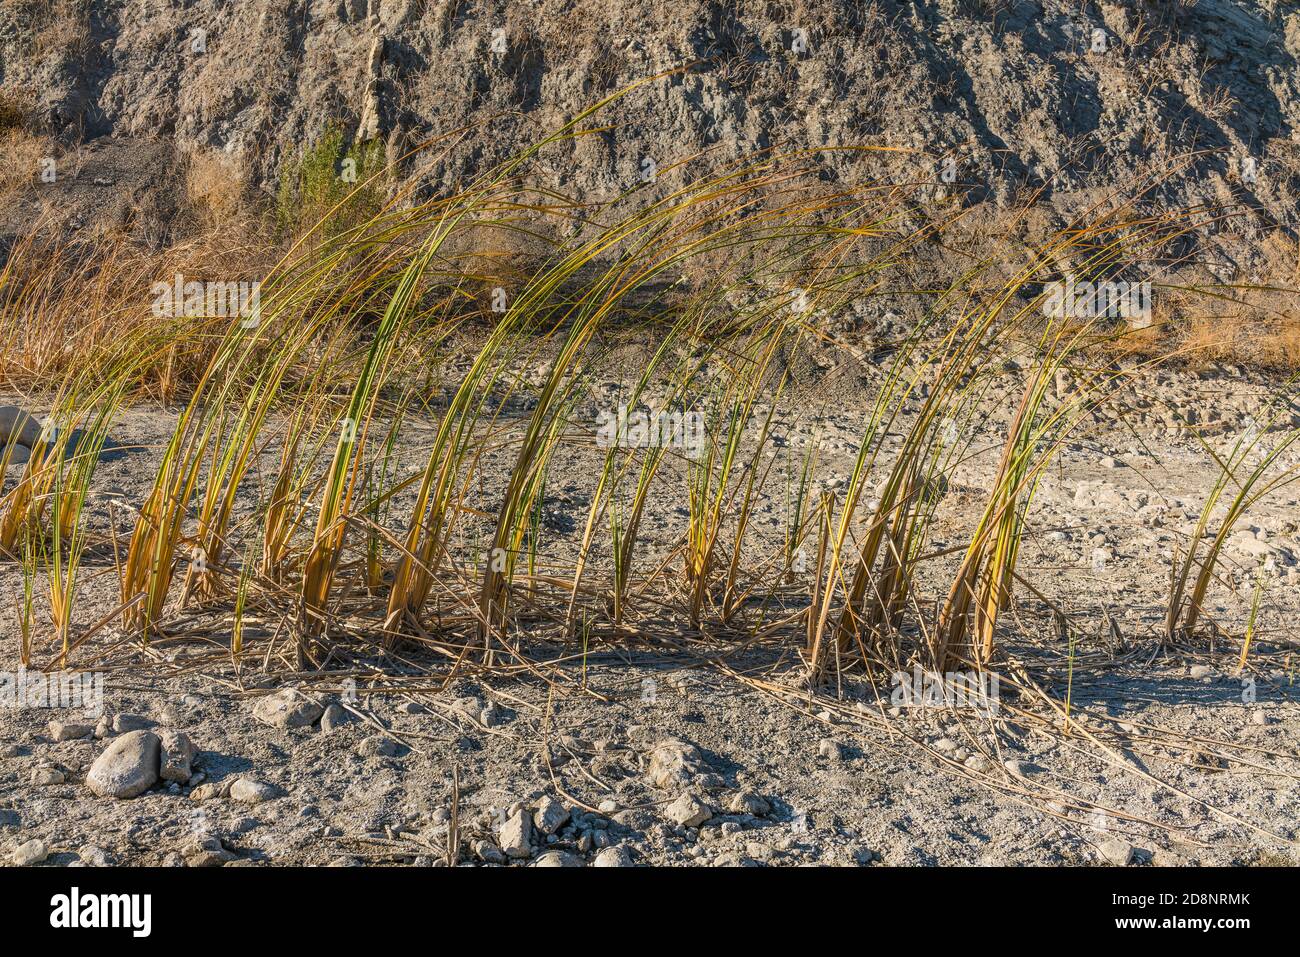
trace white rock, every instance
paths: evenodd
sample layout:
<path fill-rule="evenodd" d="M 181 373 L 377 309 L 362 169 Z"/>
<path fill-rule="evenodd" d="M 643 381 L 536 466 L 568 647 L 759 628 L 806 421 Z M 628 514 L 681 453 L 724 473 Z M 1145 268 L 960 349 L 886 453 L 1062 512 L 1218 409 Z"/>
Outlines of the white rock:
<path fill-rule="evenodd" d="M 138 730 L 128 732 L 114 739 L 93 763 L 86 777 L 86 783 L 98 796 L 126 799 L 139 795 L 157 783 L 159 777 L 160 757 L 160 739 L 150 731 Z"/>
<path fill-rule="evenodd" d="M 43 862 L 49 856 L 49 850 L 46 844 L 38 839 L 33 839 L 21 845 L 13 852 L 12 859 L 16 866 L 31 866 Z"/>
<path fill-rule="evenodd" d="M 1213 669 L 1205 665 L 1193 665 L 1190 670 L 1190 677 L 1197 680 L 1207 678 L 1213 676 Z"/>

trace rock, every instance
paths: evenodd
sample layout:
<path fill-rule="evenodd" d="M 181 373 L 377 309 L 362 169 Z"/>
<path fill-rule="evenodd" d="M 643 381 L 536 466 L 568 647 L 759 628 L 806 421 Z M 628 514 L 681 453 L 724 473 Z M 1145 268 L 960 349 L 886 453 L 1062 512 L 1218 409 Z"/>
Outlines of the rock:
<path fill-rule="evenodd" d="M 599 802 L 597 807 L 600 812 L 606 814 L 612 814 L 618 811 L 618 806 L 617 802 L 611 799 L 606 799 Z"/>
<path fill-rule="evenodd" d="M 39 839 L 34 839 L 19 846 L 12 854 L 12 860 L 16 866 L 30 866 L 41 863 L 47 859 L 49 852 L 47 845 Z"/>
<path fill-rule="evenodd" d="M 396 757 L 403 752 L 403 745 L 386 735 L 376 734 L 366 738 L 360 743 L 359 750 L 363 755 L 373 757 Z"/>
<path fill-rule="evenodd" d="M 1213 674 L 1213 669 L 1205 665 L 1195 665 L 1191 667 L 1189 674 L 1191 678 L 1195 680 L 1199 680 L 1211 677 Z"/>
<path fill-rule="evenodd" d="M 1259 726 L 1266 726 L 1270 724 L 1271 720 L 1268 714 L 1262 710 L 1256 709 L 1252 715 L 1252 723 Z"/>
<path fill-rule="evenodd" d="M 209 836 L 202 839 L 187 851 L 184 856 L 184 864 L 189 867 L 218 867 L 235 860 L 237 856 L 224 847 L 220 839 L 215 836 Z"/>
<path fill-rule="evenodd" d="M 633 867 L 633 862 L 627 849 L 621 846 L 611 846 L 603 849 L 597 853 L 592 863 L 596 867 Z"/>
<path fill-rule="evenodd" d="M 23 409 L 10 405 L 0 406 L 0 445 L 10 444 L 24 447 L 29 450 L 33 448 L 41 436 L 42 428 L 39 422 Z"/>
<path fill-rule="evenodd" d="M 252 804 L 258 804 L 273 799 L 276 795 L 276 789 L 271 785 L 265 782 L 250 778 L 241 778 L 233 782 L 229 794 L 230 798 L 241 803 Z"/>
<path fill-rule="evenodd" d="M 552 835 L 570 820 L 570 809 L 562 803 L 552 798 L 548 797 L 542 800 L 534 814 L 533 821 L 537 829 L 544 835 Z"/>
<path fill-rule="evenodd" d="M 144 730 L 152 726 L 153 722 L 143 716 L 134 714 L 118 714 L 113 718 L 112 729 L 117 735 L 139 730 Z"/>
<path fill-rule="evenodd" d="M 21 824 L 21 819 L 18 812 L 10 809 L 0 809 L 0 827 L 7 828 L 19 828 Z"/>
<path fill-rule="evenodd" d="M 268 725 L 285 730 L 312 726 L 322 715 L 324 710 L 320 705 L 308 698 L 295 688 L 286 688 L 258 700 L 253 707 L 254 717 Z"/>
<path fill-rule="evenodd" d="M 107 867 L 115 865 L 114 859 L 101 847 L 94 845 L 89 845 L 78 852 L 78 861 L 72 866 Z"/>
<path fill-rule="evenodd" d="M 948 737 L 944 737 L 937 740 L 933 746 L 937 751 L 944 753 L 951 753 L 957 751 L 959 746 L 955 741 Z"/>
<path fill-rule="evenodd" d="M 967 758 L 963 765 L 967 768 L 978 773 L 982 773 L 987 771 L 989 767 L 989 762 L 983 755 L 975 754 Z"/>
<path fill-rule="evenodd" d="M 833 761 L 839 761 L 843 759 L 843 751 L 841 745 L 837 742 L 831 739 L 824 738 L 819 741 L 818 749 L 819 755 Z"/>
<path fill-rule="evenodd" d="M 748 814 L 758 817 L 764 816 L 770 813 L 771 809 L 770 803 L 758 794 L 751 792 L 737 792 L 732 798 L 728 805 L 728 809 L 731 813 L 742 814 Z"/>
<path fill-rule="evenodd" d="M 164 730 L 160 736 L 160 776 L 163 780 L 187 783 L 193 775 L 191 764 L 195 755 L 195 750 L 189 737 L 183 732 L 172 730 Z"/>
<path fill-rule="evenodd" d="M 1126 866 L 1132 861 L 1134 854 L 1134 847 L 1127 842 L 1117 838 L 1113 838 L 1102 843 L 1098 849 L 1104 861 L 1114 866 L 1121 867 Z"/>
<path fill-rule="evenodd" d="M 537 867 L 584 867 L 585 863 L 582 858 L 562 850 L 549 850 L 539 856 L 532 866 Z"/>
<path fill-rule="evenodd" d="M 328 705 L 321 715 L 320 724 L 322 732 L 327 734 L 355 721 L 353 715 L 339 704 L 335 702 Z"/>
<path fill-rule="evenodd" d="M 690 783 L 692 779 L 704 769 L 705 763 L 702 755 L 697 747 L 681 739 L 665 739 L 655 744 L 651 751 L 646 777 L 651 786 L 665 790 Z"/>
<path fill-rule="evenodd" d="M 56 785 L 65 783 L 66 778 L 64 772 L 56 768 L 48 766 L 44 766 L 35 768 L 32 773 L 31 782 L 34 786 L 43 786 Z"/>
<path fill-rule="evenodd" d="M 1013 759 L 1004 762 L 1004 766 L 1009 773 L 1016 777 L 1025 777 L 1034 772 L 1036 768 L 1027 762 Z"/>
<path fill-rule="evenodd" d="M 484 862 L 491 864 L 504 864 L 507 860 L 506 856 L 497 846 L 486 840 L 480 839 L 473 844 L 473 854 Z"/>
<path fill-rule="evenodd" d="M 93 735 L 95 728 L 89 724 L 54 720 L 49 723 L 49 731 L 51 739 L 56 742 L 62 742 L 87 738 Z"/>
<path fill-rule="evenodd" d="M 221 789 L 219 785 L 215 783 L 204 783 L 194 788 L 189 795 L 190 799 L 199 802 L 216 798 L 221 797 Z"/>
<path fill-rule="evenodd" d="M 704 802 L 687 791 L 665 808 L 664 814 L 667 819 L 679 825 L 686 827 L 697 827 L 711 819 L 713 810 Z"/>
<path fill-rule="evenodd" d="M 153 732 L 135 729 L 115 738 L 93 763 L 86 777 L 86 783 L 94 793 L 100 796 L 127 799 L 137 796 L 156 784 L 159 778 L 161 740 Z"/>
<path fill-rule="evenodd" d="M 107 715 L 103 715 L 99 719 L 94 731 L 94 737 L 97 739 L 103 739 L 112 736 L 114 732 L 112 726 L 112 722 Z"/>
<path fill-rule="evenodd" d="M 426 714 L 427 710 L 424 706 L 412 701 L 405 701 L 398 705 L 396 710 L 400 713 L 408 715 L 419 715 Z"/>
<path fill-rule="evenodd" d="M 31 450 L 24 446 L 16 444 L 5 446 L 0 446 L 0 464 L 4 465 L 6 470 L 11 467 L 16 469 L 27 464 L 31 457 Z"/>
<path fill-rule="evenodd" d="M 532 821 L 524 809 L 520 809 L 507 819 L 501 827 L 498 837 L 500 846 L 507 856 L 518 859 L 530 856 L 532 852 Z"/>

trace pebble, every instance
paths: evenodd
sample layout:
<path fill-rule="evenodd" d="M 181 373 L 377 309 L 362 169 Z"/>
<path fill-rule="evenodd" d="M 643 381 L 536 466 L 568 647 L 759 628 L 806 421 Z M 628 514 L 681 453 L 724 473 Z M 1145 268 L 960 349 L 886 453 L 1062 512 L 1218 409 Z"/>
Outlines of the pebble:
<path fill-rule="evenodd" d="M 630 855 L 626 848 L 619 846 L 611 846 L 603 849 L 597 853 L 592 863 L 594 867 L 632 867 L 633 863 Z"/>
<path fill-rule="evenodd" d="M 295 688 L 285 688 L 270 695 L 258 699 L 252 708 L 254 717 L 265 724 L 285 730 L 312 726 L 322 715 L 324 708 L 304 695 Z"/>
<path fill-rule="evenodd" d="M 141 715 L 131 714 L 119 714 L 113 717 L 112 726 L 114 733 L 120 734 L 147 729 L 154 723 Z"/>
<path fill-rule="evenodd" d="M 562 850 L 549 850 L 540 855 L 534 863 L 533 867 L 582 867 L 586 864 L 580 857 Z"/>
<path fill-rule="evenodd" d="M 728 809 L 731 813 L 752 815 L 756 817 L 761 817 L 770 813 L 771 809 L 770 803 L 758 794 L 751 792 L 737 792 L 729 802 Z"/>
<path fill-rule="evenodd" d="M 363 755 L 375 757 L 397 757 L 402 751 L 402 745 L 388 736 L 380 734 L 375 734 L 364 739 L 361 743 L 359 749 Z"/>
<path fill-rule="evenodd" d="M 534 814 L 534 825 L 543 835 L 553 835 L 570 820 L 570 809 L 562 803 L 552 798 L 548 797 L 542 800 Z"/>
<path fill-rule="evenodd" d="M 1012 759 L 1004 762 L 1004 766 L 1009 773 L 1016 777 L 1025 777 L 1032 773 L 1034 769 L 1028 762 Z"/>
<path fill-rule="evenodd" d="M 114 739 L 92 764 L 86 778 L 87 785 L 97 796 L 128 799 L 139 795 L 158 782 L 161 741 L 156 734 L 145 730 L 136 730 L 125 733 Z"/>
<path fill-rule="evenodd" d="M 1206 665 L 1193 665 L 1189 671 L 1191 679 L 1199 680 L 1211 677 L 1213 674 L 1213 669 Z"/>
<path fill-rule="evenodd" d="M 172 730 L 163 730 L 160 735 L 160 777 L 164 780 L 185 784 L 193 777 L 192 765 L 195 755 L 195 749 L 189 737 L 183 732 Z"/>
<path fill-rule="evenodd" d="M 973 771 L 979 773 L 983 773 L 987 771 L 989 767 L 989 762 L 983 755 L 977 754 L 973 754 L 964 762 L 964 766 Z"/>
<path fill-rule="evenodd" d="M 832 739 L 824 738 L 819 741 L 818 750 L 820 756 L 833 761 L 839 761 L 843 759 L 843 751 L 841 745 Z"/>
<path fill-rule="evenodd" d="M 320 721 L 320 728 L 323 733 L 329 734 L 347 724 L 353 723 L 355 719 L 350 712 L 336 702 L 330 704 L 324 709 Z"/>
<path fill-rule="evenodd" d="M 43 786 L 56 785 L 65 783 L 66 778 L 64 772 L 56 768 L 48 766 L 44 766 L 35 768 L 32 773 L 31 782 L 34 786 Z"/>
<path fill-rule="evenodd" d="M 650 753 L 646 777 L 649 783 L 654 787 L 666 790 L 690 783 L 693 778 L 704 770 L 705 764 L 702 754 L 696 746 L 686 741 L 674 738 L 662 740 L 654 745 Z"/>
<path fill-rule="evenodd" d="M 485 863 L 494 864 L 505 864 L 507 859 L 504 853 L 494 844 L 486 840 L 481 839 L 474 842 L 472 849 L 475 856 Z"/>
<path fill-rule="evenodd" d="M 268 783 L 250 778 L 240 778 L 231 785 L 229 795 L 232 800 L 248 804 L 258 804 L 272 799 L 276 793 L 276 789 Z"/>
<path fill-rule="evenodd" d="M 1114 866 L 1120 867 L 1127 866 L 1133 860 L 1134 850 L 1132 845 L 1118 838 L 1113 838 L 1101 844 L 1098 849 L 1103 860 Z"/>
<path fill-rule="evenodd" d="M 712 810 L 708 805 L 694 795 L 688 792 L 682 794 L 672 803 L 665 808 L 664 814 L 666 818 L 674 823 L 684 827 L 696 827 L 706 822 L 712 818 Z"/>
<path fill-rule="evenodd" d="M 532 850 L 532 820 L 524 808 L 513 813 L 502 825 L 498 837 L 498 843 L 507 856 L 518 859 L 530 857 Z"/>
<path fill-rule="evenodd" d="M 104 849 L 96 845 L 89 845 L 78 852 L 78 860 L 72 866 L 106 867 L 113 866 L 114 860 Z"/>
<path fill-rule="evenodd" d="M 56 742 L 62 742 L 87 738 L 93 735 L 95 728 L 89 724 L 55 720 L 49 722 L 49 731 L 51 739 Z"/>

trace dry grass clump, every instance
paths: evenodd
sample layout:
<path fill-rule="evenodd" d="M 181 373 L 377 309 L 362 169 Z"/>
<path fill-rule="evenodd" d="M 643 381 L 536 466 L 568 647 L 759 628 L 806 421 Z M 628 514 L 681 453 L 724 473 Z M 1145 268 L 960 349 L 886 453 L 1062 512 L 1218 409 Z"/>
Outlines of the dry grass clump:
<path fill-rule="evenodd" d="M 48 137 L 33 132 L 30 125 L 31 107 L 30 97 L 18 91 L 0 89 L 0 151 L 6 159 L 0 172 L 0 196 L 6 195 L 22 186 L 35 182 L 40 172 L 41 159 L 52 156 L 52 144 Z"/>
<path fill-rule="evenodd" d="M 707 171 L 666 170 L 654 189 L 596 206 L 524 184 L 520 175 L 541 149 L 582 136 L 599 104 L 529 150 L 448 194 L 421 199 L 376 185 L 386 170 L 343 189 L 327 180 L 342 141 L 320 148 L 299 171 L 296 194 L 324 196 L 321 214 L 277 256 L 208 241 L 148 258 L 115 246 L 18 249 L 0 276 L 1 368 L 12 383 L 40 378 L 62 381 L 58 416 L 90 438 L 81 453 L 34 456 L 18 486 L 0 499 L 0 549 L 49 581 L 57 654 L 70 655 L 104 619 L 77 633 L 75 560 L 96 442 L 116 406 L 134 391 L 180 398 L 184 406 L 128 534 L 112 546 L 121 602 L 110 619 L 130 640 L 183 635 L 197 613 L 223 621 L 234 660 L 251 651 L 298 671 L 420 654 L 530 668 L 527 644 L 542 637 L 572 648 L 625 640 L 783 642 L 804 658 L 812 682 L 914 662 L 936 669 L 992 666 L 1002 654 L 1010 606 L 1022 587 L 1017 560 L 1038 484 L 1061 447 L 1115 391 L 1121 372 L 1094 356 L 1132 340 L 1122 321 L 1044 313 L 1046 288 L 1066 275 L 1106 276 L 1153 261 L 1186 226 L 1186 214 L 1138 212 L 1135 197 L 1116 197 L 1031 243 L 985 243 L 944 289 L 914 283 L 913 259 L 967 215 L 896 186 L 819 187 L 815 156 L 760 154 Z M 788 382 L 787 362 L 855 302 L 879 296 L 921 299 L 923 319 L 886 353 L 850 475 L 820 495 L 813 452 L 779 452 L 776 406 Z M 201 316 L 160 323 L 144 307 L 152 283 L 182 269 L 186 275 L 261 275 L 258 318 Z M 1278 486 L 1268 469 L 1276 452 L 1238 489 L 1225 480 L 1205 509 L 1232 495 L 1231 517 L 1207 551 L 1186 555 L 1170 605 L 1169 633 L 1191 633 L 1223 539 L 1258 495 Z M 542 515 L 565 452 L 595 444 L 589 503 L 577 546 L 550 542 Z M 947 486 L 964 460 L 996 455 L 995 477 L 966 515 L 961 542 L 936 550 L 930 540 Z M 656 343 L 630 394 L 602 398 L 591 389 L 619 333 L 632 329 Z M 781 476 L 789 523 L 775 550 L 751 528 L 755 509 Z M 681 508 L 685 529 L 653 560 L 640 535 L 652 508 Z M 668 426 L 650 443 L 608 424 L 629 409 L 664 413 Z M 395 440 L 413 416 L 433 425 L 415 463 L 398 463 Z M 1008 414 L 995 449 L 977 446 L 982 410 L 992 404 Z M 200 161 L 193 191 L 219 209 L 226 196 Z M 1006 356 L 1020 363 L 1019 392 L 996 402 Z M 488 282 L 507 292 L 496 308 L 483 309 Z M 473 325 L 472 352 L 458 355 L 453 340 Z M 1052 386 L 1069 367 L 1075 389 L 1063 397 Z M 99 388 L 74 387 L 88 368 Z M 529 248 L 526 265 L 508 253 Z"/>
<path fill-rule="evenodd" d="M 186 172 L 186 187 L 191 204 L 203 226 L 210 227 L 220 224 L 230 225 L 245 211 L 245 175 L 238 159 L 225 152 L 216 150 L 199 150 L 188 156 Z"/>

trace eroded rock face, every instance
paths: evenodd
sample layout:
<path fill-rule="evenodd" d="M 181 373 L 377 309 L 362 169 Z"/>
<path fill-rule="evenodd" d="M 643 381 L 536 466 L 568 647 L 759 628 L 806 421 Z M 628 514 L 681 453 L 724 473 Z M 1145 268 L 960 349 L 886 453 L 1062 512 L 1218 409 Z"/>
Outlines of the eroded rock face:
<path fill-rule="evenodd" d="M 1287 222 L 1300 188 L 1293 176 L 1271 175 L 1262 158 L 1285 153 L 1291 130 L 1300 127 L 1300 15 L 1263 0 L 1205 0 L 1192 4 L 1080 5 L 1073 0 L 1001 4 L 995 17 L 977 4 L 873 4 L 807 0 L 798 17 L 709 0 L 689 5 L 662 0 L 635 7 L 598 0 L 578 0 L 561 17 L 543 5 L 519 5 L 506 31 L 491 10 L 404 3 L 333 3 L 305 19 L 273 0 L 195 0 L 181 8 L 131 3 L 107 5 L 63 42 L 96 48 L 96 57 L 68 55 L 22 39 L 55 30 L 28 6 L 0 6 L 0 51 L 9 85 L 41 90 L 41 121 L 53 131 L 83 129 L 89 138 L 169 136 L 181 150 L 214 149 L 247 165 L 260 186 L 273 186 L 281 168 L 338 117 L 342 98 L 361 138 L 377 139 L 395 160 L 405 145 L 494 116 L 491 132 L 440 159 L 430 176 L 441 190 L 514 154 L 598 99 L 633 82 L 691 61 L 701 64 L 687 76 L 644 84 L 617 103 L 627 136 L 589 137 L 562 147 L 568 190 L 588 196 L 616 195 L 636 182 L 643 157 L 674 158 L 684 144 L 724 151 L 723 162 L 781 140 L 791 151 L 871 140 L 904 148 L 878 157 L 830 151 L 822 158 L 836 182 L 866 182 L 894 163 L 916 175 L 916 151 L 936 156 L 960 142 L 953 180 L 998 203 L 1010 202 L 1015 182 L 1067 211 L 1099 182 L 1130 182 L 1209 141 L 1225 148 L 1167 176 L 1170 207 L 1187 207 L 1232 190 L 1243 175 L 1232 157 L 1261 157 L 1261 174 L 1242 184 L 1272 222 Z M 1083 161 L 1071 162 L 1075 142 L 1093 144 Z M 944 92 L 952 76 L 965 78 L 958 96 Z M 1133 83 L 1137 70 L 1164 82 Z M 734 60 L 744 58 L 744 77 L 736 77 Z"/>
<path fill-rule="evenodd" d="M 143 729 L 126 733 L 114 739 L 93 763 L 85 781 L 93 792 L 99 796 L 126 799 L 137 796 L 156 784 L 159 779 L 161 741 L 156 734 Z"/>

